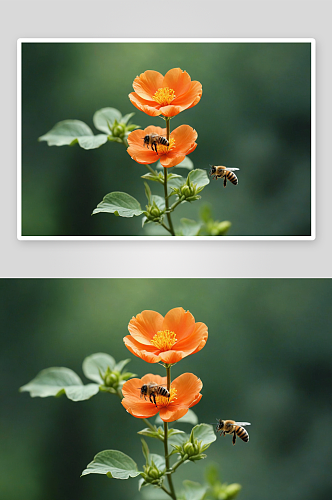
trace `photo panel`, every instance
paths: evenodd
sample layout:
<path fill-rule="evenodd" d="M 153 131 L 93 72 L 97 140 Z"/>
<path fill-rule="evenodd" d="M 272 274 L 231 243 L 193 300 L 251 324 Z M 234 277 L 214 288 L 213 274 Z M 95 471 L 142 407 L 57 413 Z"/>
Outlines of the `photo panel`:
<path fill-rule="evenodd" d="M 330 497 L 331 440 L 307 429 L 319 422 L 319 429 L 328 429 L 331 422 L 330 404 L 332 339 L 330 304 L 332 279 L 1 279 L 0 283 L 2 316 L 0 362 L 3 372 L 0 419 L 1 439 L 0 455 L 1 465 L 0 498 L 15 499 L 24 494 L 25 500 L 120 499 L 141 500 L 175 498 L 216 500 L 220 498 L 256 500 L 306 500 Z"/>
<path fill-rule="evenodd" d="M 18 238 L 22 240 L 187 239 L 311 240 L 315 239 L 315 40 L 308 38 L 284 38 L 202 39 L 19 39 L 18 47 Z"/>

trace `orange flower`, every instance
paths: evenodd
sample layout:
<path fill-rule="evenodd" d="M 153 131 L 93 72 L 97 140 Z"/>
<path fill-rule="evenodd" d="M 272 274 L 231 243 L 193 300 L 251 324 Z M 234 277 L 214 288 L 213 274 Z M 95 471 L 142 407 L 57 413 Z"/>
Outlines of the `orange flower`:
<path fill-rule="evenodd" d="M 196 81 L 192 81 L 188 73 L 179 68 L 175 68 L 168 71 L 165 76 L 156 71 L 148 70 L 136 77 L 133 83 L 133 87 L 135 91 L 129 94 L 129 98 L 134 106 L 151 116 L 157 116 L 161 114 L 167 117 L 172 117 L 184 110 L 194 106 L 199 102 L 202 94 L 202 86 L 200 82 Z"/>
<path fill-rule="evenodd" d="M 195 323 L 195 319 L 191 313 L 180 307 L 171 310 L 166 314 L 165 318 L 156 311 L 146 310 L 132 318 L 128 326 L 130 334 L 123 339 L 126 346 L 133 354 L 150 363 L 163 362 L 167 364 L 173 364 L 179 361 L 183 358 L 199 351 L 204 347 L 208 337 L 208 330 L 206 324 L 199 322 Z"/>
<path fill-rule="evenodd" d="M 159 159 L 161 163 L 164 167 L 172 167 L 177 165 L 183 161 L 187 155 L 194 151 L 197 146 L 196 140 L 197 138 L 197 132 L 191 127 L 187 125 L 181 125 L 170 133 L 169 147 L 161 144 L 156 145 L 158 153 L 144 146 L 144 137 L 149 134 L 156 134 L 160 136 L 166 137 L 166 129 L 162 129 L 161 127 L 149 126 L 143 130 L 138 129 L 130 133 L 128 137 L 128 142 L 129 146 L 127 151 L 132 158 L 137 162 L 143 164 L 151 164 L 155 162 Z"/>
<path fill-rule="evenodd" d="M 170 394 L 169 398 L 160 395 L 156 395 L 156 405 L 148 399 L 150 397 L 141 398 L 140 389 L 144 384 L 154 383 L 166 387 L 167 382 L 167 378 L 158 375 L 148 374 L 139 379 L 135 378 L 130 379 L 123 385 L 122 390 L 124 397 L 121 403 L 130 414 L 138 418 L 149 418 L 155 415 L 159 412 L 161 419 L 166 422 L 171 422 L 182 417 L 187 413 L 189 408 L 197 404 L 203 395 L 199 393 L 202 388 L 202 384 L 201 380 L 191 373 L 184 373 L 178 377 L 171 383 Z"/>

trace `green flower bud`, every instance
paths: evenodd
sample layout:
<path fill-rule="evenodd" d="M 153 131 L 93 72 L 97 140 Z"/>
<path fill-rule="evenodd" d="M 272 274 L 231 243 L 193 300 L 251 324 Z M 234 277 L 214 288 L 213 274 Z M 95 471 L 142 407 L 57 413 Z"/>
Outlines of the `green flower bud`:
<path fill-rule="evenodd" d="M 195 447 L 192 443 L 188 442 L 184 444 L 183 449 L 184 454 L 188 454 L 189 457 L 196 454 Z"/>
<path fill-rule="evenodd" d="M 193 194 L 192 193 L 191 188 L 187 185 L 183 185 L 185 186 L 182 186 L 181 190 L 181 194 L 185 196 L 186 197 L 188 197 Z"/>
<path fill-rule="evenodd" d="M 112 131 L 113 136 L 118 137 L 120 137 L 124 135 L 125 131 L 125 125 L 120 123 L 113 126 Z"/>
<path fill-rule="evenodd" d="M 105 385 L 109 387 L 113 387 L 118 385 L 119 381 L 119 375 L 121 375 L 117 372 L 111 372 L 105 376 Z"/>
<path fill-rule="evenodd" d="M 160 215 L 160 211 L 157 207 L 153 207 L 150 212 L 152 216 L 157 217 L 161 216 Z"/>

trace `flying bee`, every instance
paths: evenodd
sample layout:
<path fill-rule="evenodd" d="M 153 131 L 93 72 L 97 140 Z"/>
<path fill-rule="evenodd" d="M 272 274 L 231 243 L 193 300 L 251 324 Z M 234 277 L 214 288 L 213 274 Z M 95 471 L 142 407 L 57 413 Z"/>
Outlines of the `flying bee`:
<path fill-rule="evenodd" d="M 221 433 L 219 435 L 233 434 L 233 438 L 232 441 L 234 446 L 236 441 L 236 436 L 240 437 L 243 441 L 248 442 L 249 440 L 249 435 L 244 426 L 251 425 L 250 423 L 246 422 L 238 422 L 231 420 L 223 420 L 219 419 L 219 423 L 217 424 L 216 431 Z"/>
<path fill-rule="evenodd" d="M 156 401 L 156 395 L 160 395 L 169 398 L 170 394 L 168 390 L 164 387 L 155 383 L 151 382 L 147 384 L 144 384 L 140 389 L 140 397 L 144 396 L 144 400 L 148 396 L 150 401 L 156 405 L 154 406 L 157 406 Z"/>
<path fill-rule="evenodd" d="M 210 176 L 215 178 L 216 180 L 219 178 L 224 178 L 224 187 L 226 187 L 227 181 L 228 180 L 234 184 L 234 185 L 238 185 L 238 180 L 237 176 L 232 172 L 240 169 L 236 168 L 232 168 L 223 166 L 217 166 L 211 165 L 210 174 Z"/>
<path fill-rule="evenodd" d="M 169 142 L 166 138 L 162 136 L 157 134 L 151 133 L 152 134 L 147 134 L 143 139 L 143 146 L 147 145 L 147 146 L 149 150 L 149 145 L 151 145 L 151 149 L 155 151 L 158 155 L 157 146 L 159 144 L 169 147 Z"/>

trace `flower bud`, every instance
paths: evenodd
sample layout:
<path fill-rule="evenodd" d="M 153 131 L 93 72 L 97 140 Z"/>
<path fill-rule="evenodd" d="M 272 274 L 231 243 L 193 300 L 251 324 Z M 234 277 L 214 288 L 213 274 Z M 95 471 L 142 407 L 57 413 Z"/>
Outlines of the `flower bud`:
<path fill-rule="evenodd" d="M 187 453 L 189 457 L 196 454 L 198 452 L 196 451 L 195 453 L 195 447 L 192 443 L 188 442 L 184 444 L 183 449 L 183 450 L 186 455 Z"/>
<path fill-rule="evenodd" d="M 186 198 L 192 195 L 192 191 L 190 187 L 186 184 L 182 186 L 181 190 L 181 194 L 185 196 Z"/>
<path fill-rule="evenodd" d="M 119 379 L 119 374 L 116 372 L 112 372 L 108 374 L 107 374 L 105 378 L 105 385 L 109 387 L 113 387 L 118 385 Z"/>

